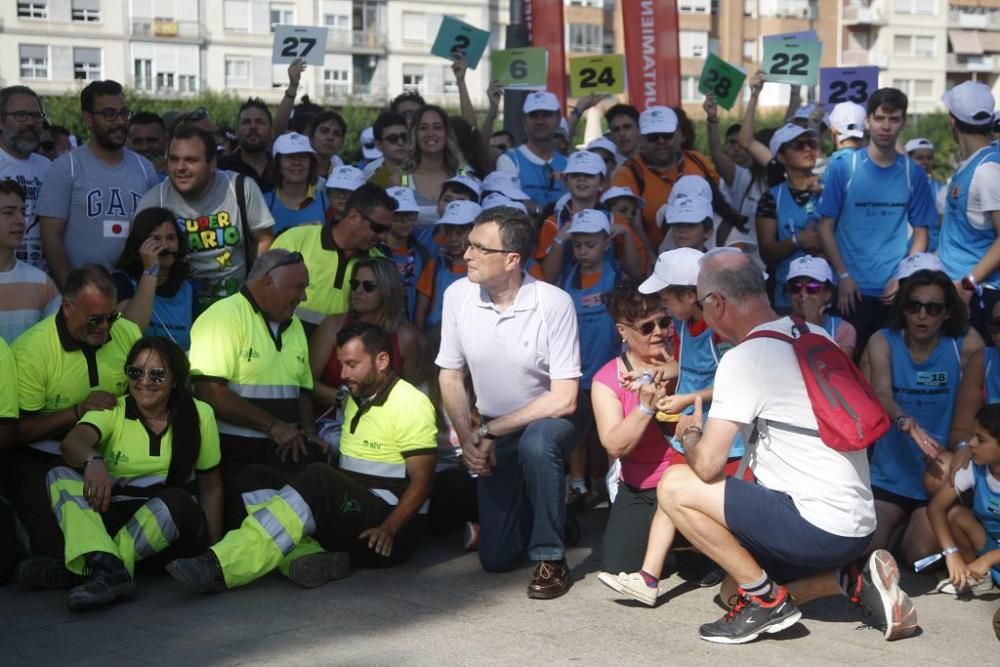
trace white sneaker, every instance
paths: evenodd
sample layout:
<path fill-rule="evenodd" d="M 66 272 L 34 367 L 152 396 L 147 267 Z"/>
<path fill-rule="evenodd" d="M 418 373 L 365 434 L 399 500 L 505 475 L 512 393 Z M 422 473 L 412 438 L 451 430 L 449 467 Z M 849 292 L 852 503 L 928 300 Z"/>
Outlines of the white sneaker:
<path fill-rule="evenodd" d="M 978 595 L 990 592 L 993 588 L 992 577 L 988 576 L 981 581 L 973 583 L 969 586 L 960 590 L 956 589 L 954 585 L 947 579 L 941 580 L 935 588 L 935 592 L 956 596 L 964 594 Z"/>
<path fill-rule="evenodd" d="M 659 581 L 656 588 L 649 587 L 639 572 L 629 573 L 622 572 L 616 575 L 609 572 L 600 572 L 597 579 L 614 590 L 649 606 L 655 606 L 659 598 L 666 593 L 667 589 L 663 580 Z"/>

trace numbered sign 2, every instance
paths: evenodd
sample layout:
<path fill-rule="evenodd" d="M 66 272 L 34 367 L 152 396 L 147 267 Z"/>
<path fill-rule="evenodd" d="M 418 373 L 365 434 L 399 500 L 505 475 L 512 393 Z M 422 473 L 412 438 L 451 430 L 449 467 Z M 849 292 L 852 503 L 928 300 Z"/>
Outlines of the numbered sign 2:
<path fill-rule="evenodd" d="M 699 82 L 699 93 L 714 95 L 719 106 L 726 109 L 731 109 L 746 78 L 746 74 L 740 69 L 724 61 L 713 53 L 709 53 L 704 65 Z"/>
<path fill-rule="evenodd" d="M 590 56 L 571 58 L 569 62 L 570 74 L 570 96 L 579 97 L 594 93 L 618 94 L 624 91 L 624 55 L 616 55 Z"/>
<path fill-rule="evenodd" d="M 466 60 L 470 69 L 476 69 L 487 46 L 490 35 L 488 31 L 480 29 L 450 16 L 444 16 L 439 30 L 431 50 L 431 54 L 452 60 L 461 52 L 465 54 Z"/>
<path fill-rule="evenodd" d="M 272 57 L 272 64 L 287 64 L 298 58 L 303 58 L 307 64 L 320 66 L 324 64 L 328 28 L 321 27 L 278 25 L 275 27 Z"/>
<path fill-rule="evenodd" d="M 762 65 L 768 81 L 783 82 L 800 85 L 816 85 L 818 76 L 819 62 L 822 50 L 821 42 L 814 41 L 804 41 L 796 37 L 783 37 L 779 38 L 765 39 Z"/>
<path fill-rule="evenodd" d="M 878 80 L 879 68 L 875 66 L 851 68 L 821 68 L 820 73 L 821 102 L 826 106 L 830 107 L 843 102 L 852 102 L 865 106 L 870 96 L 878 87 Z"/>
<path fill-rule="evenodd" d="M 547 76 L 547 57 L 546 50 L 542 47 L 531 47 L 529 48 L 501 50 L 492 52 L 491 59 L 491 79 L 498 81 L 504 88 L 536 89 L 545 88 Z"/>

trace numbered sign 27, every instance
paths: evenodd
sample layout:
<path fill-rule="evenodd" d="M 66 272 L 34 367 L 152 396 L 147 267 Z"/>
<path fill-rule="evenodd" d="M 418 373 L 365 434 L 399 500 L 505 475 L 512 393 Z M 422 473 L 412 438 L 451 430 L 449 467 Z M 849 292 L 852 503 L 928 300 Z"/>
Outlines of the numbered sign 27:
<path fill-rule="evenodd" d="M 288 64 L 298 58 L 304 59 L 307 64 L 320 66 L 324 63 L 327 35 L 327 27 L 276 25 L 275 29 L 272 56 L 272 64 Z"/>
<path fill-rule="evenodd" d="M 431 50 L 431 54 L 452 60 L 456 58 L 458 53 L 464 53 L 469 68 L 475 70 L 487 46 L 490 35 L 488 31 L 482 30 L 450 16 L 444 16 L 438 33 Z"/>
<path fill-rule="evenodd" d="M 579 97 L 595 93 L 615 94 L 624 92 L 625 83 L 624 78 L 624 55 L 586 56 L 573 58 L 569 60 L 570 72 L 570 96 Z"/>
<path fill-rule="evenodd" d="M 781 36 L 780 38 L 765 38 L 762 65 L 768 81 L 789 83 L 799 85 L 816 85 L 822 48 L 821 43 L 816 41 L 804 41 L 796 37 Z"/>
<path fill-rule="evenodd" d="M 820 74 L 821 101 L 825 106 L 830 107 L 843 102 L 852 102 L 865 106 L 870 96 L 878 87 L 879 68 L 875 66 L 868 67 L 822 68 Z"/>

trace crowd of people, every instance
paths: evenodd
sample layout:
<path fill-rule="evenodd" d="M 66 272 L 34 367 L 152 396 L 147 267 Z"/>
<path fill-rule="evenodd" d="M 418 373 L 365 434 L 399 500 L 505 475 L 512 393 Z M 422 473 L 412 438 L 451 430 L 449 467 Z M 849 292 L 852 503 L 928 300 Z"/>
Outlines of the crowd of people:
<path fill-rule="evenodd" d="M 26 588 L 67 588 L 70 610 L 98 608 L 135 591 L 137 571 L 162 570 L 193 590 L 222 592 L 277 570 L 304 588 L 321 586 L 359 568 L 392 566 L 412 555 L 425 534 L 461 531 L 486 572 L 506 571 L 533 562 L 527 596 L 546 600 L 565 594 L 573 582 L 565 551 L 576 536 L 575 514 L 609 501 L 599 580 L 621 595 L 655 606 L 673 572 L 719 590 L 728 612 L 698 631 L 707 642 L 743 643 L 798 623 L 802 605 L 822 596 L 847 595 L 887 640 L 909 637 L 918 628 L 916 606 L 899 584 L 902 566 L 939 573 L 938 593 L 976 596 L 1000 584 L 1000 173 L 994 97 L 982 83 L 962 83 L 943 97 L 962 159 L 946 185 L 933 180 L 934 145 L 922 137 L 901 145 L 908 97 L 892 87 L 875 90 L 865 107 L 846 101 L 829 111 L 792 101 L 782 127 L 757 131 L 755 117 L 764 75 L 753 75 L 744 118 L 721 131 L 714 98 L 705 100 L 709 156 L 694 150 L 694 126 L 681 109 L 616 104 L 605 110 L 606 135 L 572 150 L 577 122 L 600 97 L 582 98 L 565 119 L 558 97 L 544 90 L 526 93 L 520 117 L 525 143 L 494 126 L 503 92 L 494 82 L 482 123 L 469 103 L 462 60 L 454 65 L 461 111 L 457 117 L 409 92 L 400 96 L 367 128 L 349 128 L 339 112 L 296 99 L 304 63 L 296 61 L 279 107 L 248 98 L 229 132 L 202 107 L 165 117 L 128 108 L 120 83 L 93 81 L 79 94 L 86 142 L 56 142 L 39 96 L 27 86 L 0 88 L 0 494 L 0 570 Z M 858 375 L 853 388 L 873 401 L 885 427 L 863 447 L 839 449 L 829 439 L 793 340 L 813 335 Z M 361 136 L 362 161 L 346 163 L 341 151 L 349 131 Z"/>

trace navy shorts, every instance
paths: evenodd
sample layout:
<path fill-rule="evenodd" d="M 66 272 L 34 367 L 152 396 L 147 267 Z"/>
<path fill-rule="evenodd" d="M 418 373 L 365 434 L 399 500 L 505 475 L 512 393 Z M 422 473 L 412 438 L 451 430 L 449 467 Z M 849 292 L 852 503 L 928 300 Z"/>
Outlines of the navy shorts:
<path fill-rule="evenodd" d="M 861 557 L 868 548 L 873 536 L 857 537 L 845 537 L 829 533 L 803 519 L 790 496 L 741 479 L 727 478 L 725 488 L 724 509 L 726 523 L 730 530 L 772 579 L 781 584 L 809 577 L 847 565 Z"/>

